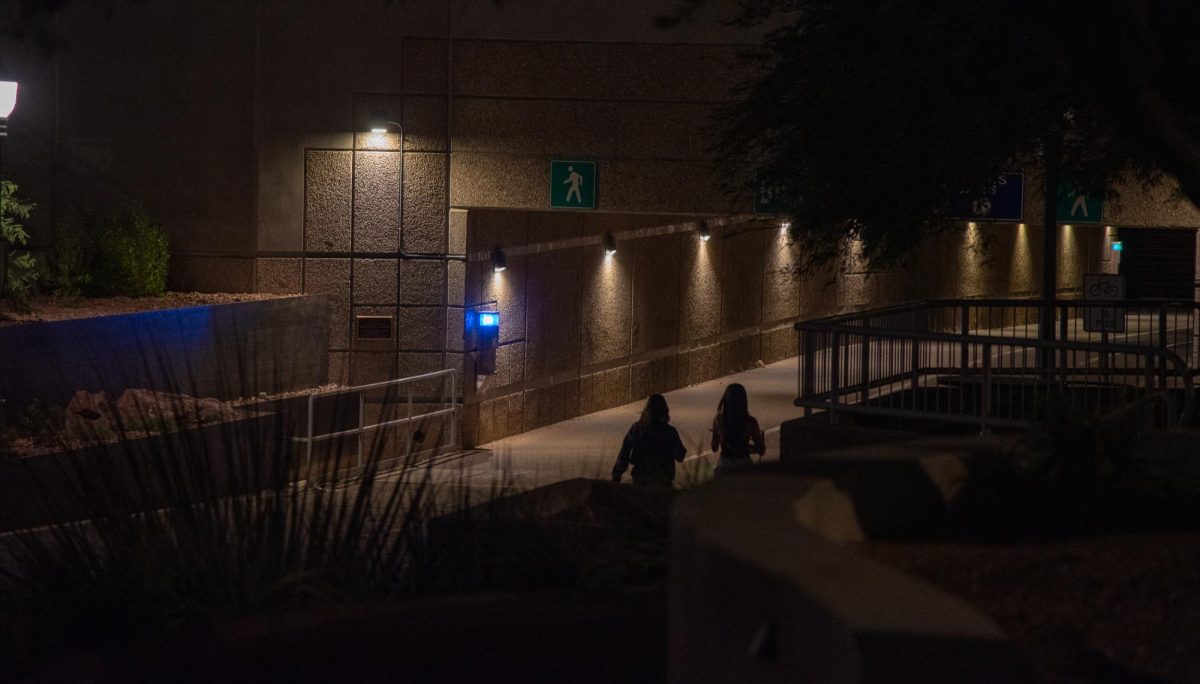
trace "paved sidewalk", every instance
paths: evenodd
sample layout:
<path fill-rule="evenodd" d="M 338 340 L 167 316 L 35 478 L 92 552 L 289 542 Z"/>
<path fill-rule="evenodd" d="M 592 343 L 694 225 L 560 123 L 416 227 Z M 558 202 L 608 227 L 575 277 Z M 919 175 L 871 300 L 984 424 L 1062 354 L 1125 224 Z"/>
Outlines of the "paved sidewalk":
<path fill-rule="evenodd" d="M 542 485 L 574 477 L 608 478 L 625 432 L 639 416 L 644 399 L 623 406 L 575 418 L 480 446 L 481 453 L 468 455 L 441 468 L 451 468 L 474 483 L 492 482 L 496 476 L 510 476 L 514 484 L 523 488 Z M 696 463 L 697 457 L 709 454 L 703 461 L 710 462 L 709 442 L 711 423 L 724 388 L 731 383 L 740 381 L 748 390 L 750 410 L 767 434 L 767 460 L 778 458 L 778 429 L 781 422 L 800 416 L 800 410 L 793 405 L 797 392 L 797 357 L 671 392 L 665 394 L 671 413 L 671 420 L 688 450 L 688 458 L 681 470 L 686 471 L 705 466 Z M 687 477 L 682 472 L 676 480 Z"/>

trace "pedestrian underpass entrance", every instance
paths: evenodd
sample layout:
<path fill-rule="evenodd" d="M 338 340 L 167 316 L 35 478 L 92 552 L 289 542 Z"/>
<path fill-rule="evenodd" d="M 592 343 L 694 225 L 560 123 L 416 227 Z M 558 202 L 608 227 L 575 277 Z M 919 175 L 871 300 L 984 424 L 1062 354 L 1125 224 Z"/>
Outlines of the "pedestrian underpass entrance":
<path fill-rule="evenodd" d="M 1119 229 L 1119 239 L 1122 244 L 1119 272 L 1127 276 L 1127 296 L 1132 299 L 1154 298 L 1192 300 L 1196 280 L 1195 245 L 1196 231 L 1192 229 L 1123 228 Z"/>

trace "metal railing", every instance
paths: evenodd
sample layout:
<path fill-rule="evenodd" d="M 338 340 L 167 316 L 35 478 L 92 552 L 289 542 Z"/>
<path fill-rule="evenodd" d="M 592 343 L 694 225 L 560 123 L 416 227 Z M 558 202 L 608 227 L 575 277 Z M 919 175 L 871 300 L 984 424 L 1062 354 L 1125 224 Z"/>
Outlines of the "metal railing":
<path fill-rule="evenodd" d="M 1063 300 L 1052 304 L 1030 300 L 937 300 L 796 323 L 800 353 L 797 407 L 829 410 L 835 420 L 837 412 L 894 415 L 978 424 L 984 431 L 994 426 L 1023 426 L 1043 418 L 1049 401 L 1061 400 L 1073 407 L 1103 413 L 1160 393 L 1173 400 L 1154 403 L 1161 425 L 1189 419 L 1193 410 L 1195 365 L 1185 362 L 1196 354 L 1196 304 L 1191 302 Z M 1084 320 L 1103 307 L 1111 332 L 1087 332 Z M 1053 339 L 1039 339 L 1039 320 L 1045 315 Z"/>
<path fill-rule="evenodd" d="M 314 460 L 314 447 L 323 443 L 344 445 L 347 439 L 352 439 L 355 447 L 352 462 L 346 467 L 335 467 L 338 477 L 364 466 L 364 440 L 371 433 L 388 428 L 395 428 L 443 418 L 447 421 L 442 440 L 431 448 L 424 448 L 414 451 L 414 446 L 423 445 L 424 438 L 417 433 L 409 434 L 403 441 L 401 452 L 390 455 L 379 453 L 378 461 L 382 466 L 392 462 L 409 463 L 461 448 L 459 382 L 458 369 L 445 369 L 409 377 L 319 392 L 307 396 L 305 421 L 302 435 L 293 437 L 293 442 L 304 445 L 304 470 L 311 474 Z M 441 384 L 434 394 L 415 394 L 418 386 L 428 387 Z M 368 412 L 373 406 L 380 419 L 369 423 Z M 336 463 L 341 466 L 341 453 L 337 453 Z M 351 398 L 349 405 L 343 400 L 346 396 Z M 318 426 L 318 421 L 326 423 L 326 427 Z"/>

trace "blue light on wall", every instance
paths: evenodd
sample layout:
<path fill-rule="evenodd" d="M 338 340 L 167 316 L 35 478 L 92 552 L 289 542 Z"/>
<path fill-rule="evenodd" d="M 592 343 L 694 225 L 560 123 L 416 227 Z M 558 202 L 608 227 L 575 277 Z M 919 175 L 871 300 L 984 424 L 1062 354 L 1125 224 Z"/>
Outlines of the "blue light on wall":
<path fill-rule="evenodd" d="M 1123 252 L 1123 241 L 1114 241 L 1112 244 L 1112 251 L 1117 252 Z"/>
<path fill-rule="evenodd" d="M 500 322 L 500 317 L 498 312 L 480 312 L 478 320 L 480 327 L 498 327 Z"/>

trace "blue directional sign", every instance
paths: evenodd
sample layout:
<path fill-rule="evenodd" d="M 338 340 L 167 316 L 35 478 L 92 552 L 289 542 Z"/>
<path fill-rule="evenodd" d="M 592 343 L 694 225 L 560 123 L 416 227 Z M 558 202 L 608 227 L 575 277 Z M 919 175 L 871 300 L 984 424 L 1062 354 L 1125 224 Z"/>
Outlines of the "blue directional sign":
<path fill-rule="evenodd" d="M 1023 173 L 1006 173 L 999 176 L 985 191 L 982 196 L 974 197 L 963 194 L 953 207 L 953 218 L 986 221 L 1006 221 L 1019 222 L 1023 220 L 1024 178 Z"/>

